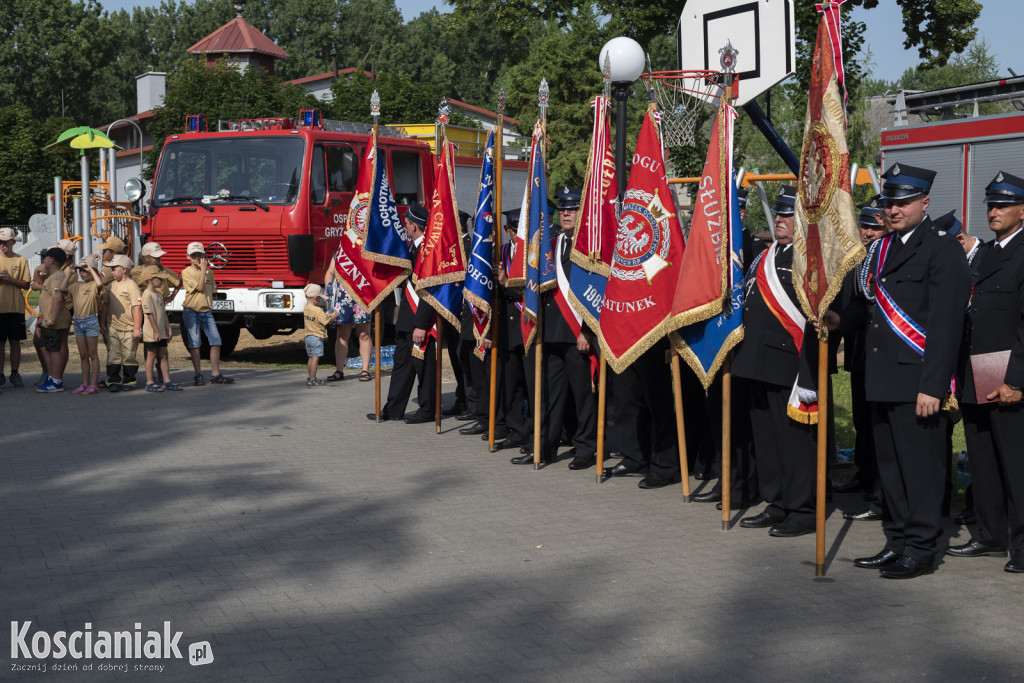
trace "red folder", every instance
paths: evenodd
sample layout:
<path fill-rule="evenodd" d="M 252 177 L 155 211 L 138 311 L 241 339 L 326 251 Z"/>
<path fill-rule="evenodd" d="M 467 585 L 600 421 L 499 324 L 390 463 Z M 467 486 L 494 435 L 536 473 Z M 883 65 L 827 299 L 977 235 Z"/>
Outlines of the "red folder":
<path fill-rule="evenodd" d="M 971 355 L 970 359 L 974 383 L 975 393 L 978 404 L 983 404 L 997 402 L 999 398 L 991 400 L 985 398 L 992 393 L 1003 383 L 1010 356 L 1010 350 Z"/>

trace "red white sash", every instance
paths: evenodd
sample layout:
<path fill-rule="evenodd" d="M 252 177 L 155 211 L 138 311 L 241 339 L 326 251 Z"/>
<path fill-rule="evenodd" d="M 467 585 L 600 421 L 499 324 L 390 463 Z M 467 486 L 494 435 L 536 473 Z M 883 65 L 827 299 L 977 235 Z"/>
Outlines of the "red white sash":
<path fill-rule="evenodd" d="M 582 324 L 582 317 L 568 301 L 569 281 L 562 265 L 561 250 L 566 236 L 563 232 L 557 237 L 553 249 L 556 272 L 557 288 L 552 292 L 557 305 L 565 321 L 574 335 L 578 338 L 583 331 Z M 589 357 L 590 365 L 590 375 L 592 382 L 599 368 L 599 360 L 596 353 L 591 353 Z"/>
<path fill-rule="evenodd" d="M 422 360 L 425 358 L 426 350 L 431 338 L 437 339 L 437 334 L 436 313 L 434 317 L 435 322 L 428 332 L 422 344 L 418 345 L 414 344 L 412 350 L 413 357 Z M 417 312 L 420 304 L 420 298 L 416 293 L 415 289 L 412 284 L 411 276 L 407 281 L 405 289 L 406 298 L 412 310 L 414 317 Z"/>
<path fill-rule="evenodd" d="M 802 350 L 806 319 L 799 308 L 793 304 L 780 282 L 775 265 L 776 248 L 772 245 L 765 253 L 760 263 L 756 276 L 758 289 L 764 302 L 792 339 L 799 354 Z M 794 379 L 793 386 L 788 403 L 787 414 L 793 419 L 804 424 L 816 424 L 818 419 L 817 400 L 816 391 L 798 386 L 799 376 Z"/>

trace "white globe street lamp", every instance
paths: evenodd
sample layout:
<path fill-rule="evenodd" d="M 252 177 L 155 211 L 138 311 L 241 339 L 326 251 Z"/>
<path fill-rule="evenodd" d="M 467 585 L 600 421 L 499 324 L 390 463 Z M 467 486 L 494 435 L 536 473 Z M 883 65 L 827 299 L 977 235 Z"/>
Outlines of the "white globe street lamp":
<path fill-rule="evenodd" d="M 626 164 L 626 133 L 627 99 L 632 89 L 632 83 L 644 72 L 645 62 L 645 54 L 643 48 L 634 40 L 628 37 L 622 36 L 611 39 L 605 44 L 600 53 L 599 60 L 599 68 L 604 71 L 607 63 L 617 105 L 616 128 L 616 167 L 618 179 L 618 190 L 620 204 L 624 198 L 627 181 Z"/>

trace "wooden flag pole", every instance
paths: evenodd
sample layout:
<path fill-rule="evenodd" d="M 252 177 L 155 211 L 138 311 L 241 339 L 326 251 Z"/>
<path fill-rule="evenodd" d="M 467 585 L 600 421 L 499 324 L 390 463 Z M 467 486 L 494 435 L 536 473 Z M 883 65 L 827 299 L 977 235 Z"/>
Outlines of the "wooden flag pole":
<path fill-rule="evenodd" d="M 534 370 L 535 382 L 534 409 L 534 470 L 540 470 L 542 409 L 541 405 L 542 389 L 542 362 L 543 350 L 542 331 L 543 303 L 539 295 L 535 326 L 535 366 Z M 541 145 L 545 164 L 547 160 L 546 131 L 546 119 L 549 95 L 549 90 L 546 80 L 542 78 L 538 93 L 539 97 L 539 109 L 541 124 Z M 546 207 L 541 206 L 541 211 L 546 212 Z M 546 168 L 541 170 L 546 173 Z"/>
<path fill-rule="evenodd" d="M 381 320 L 380 303 L 374 312 L 374 348 L 375 370 L 375 408 L 376 422 L 380 424 L 381 402 Z M 376 142 L 378 131 L 378 121 L 380 113 L 380 100 L 378 92 L 374 90 L 371 96 L 371 115 L 373 119 L 373 137 Z"/>
<path fill-rule="evenodd" d="M 671 355 L 671 370 L 674 389 L 674 406 L 675 412 L 682 487 L 684 502 L 689 503 L 691 499 L 689 480 L 688 460 L 686 444 L 681 381 L 680 360 L 679 355 L 673 351 Z"/>
<path fill-rule="evenodd" d="M 499 303 L 496 277 L 501 261 L 501 250 L 503 218 L 501 208 L 503 122 L 505 103 L 505 90 L 501 89 L 498 95 L 498 100 L 495 142 L 495 178 L 493 186 L 494 228 L 492 235 L 493 243 L 492 273 L 491 282 L 492 291 L 491 302 L 490 324 L 491 347 L 489 351 L 490 371 L 488 420 L 488 452 L 495 452 L 495 441 L 497 398 Z"/>
<path fill-rule="evenodd" d="M 818 412 L 817 435 L 818 442 L 817 459 L 816 536 L 815 577 L 825 577 L 825 532 L 826 494 L 826 464 L 828 413 L 828 349 L 827 332 L 823 324 L 822 333 L 823 339 L 819 337 L 818 382 Z"/>
<path fill-rule="evenodd" d="M 722 513 L 722 529 L 728 531 L 731 527 L 731 457 L 732 453 L 731 436 L 731 396 L 732 392 L 731 373 L 731 354 L 723 369 L 722 380 L 722 437 L 721 460 L 719 484 L 721 491 Z"/>
<path fill-rule="evenodd" d="M 437 434 L 441 434 L 442 408 L 442 352 L 444 345 L 444 320 L 438 313 L 436 317 L 437 336 L 436 343 L 436 376 L 435 399 L 435 429 Z M 435 145 L 439 164 L 442 155 L 446 153 L 445 146 L 446 141 L 445 132 L 445 126 L 447 122 L 450 109 L 446 99 L 442 98 L 438 113 L 437 129 L 435 133 Z"/>
<path fill-rule="evenodd" d="M 600 362 L 598 392 L 597 435 L 596 458 L 596 483 L 603 483 L 603 469 L 605 446 L 605 426 L 606 404 L 607 360 L 602 355 Z"/>

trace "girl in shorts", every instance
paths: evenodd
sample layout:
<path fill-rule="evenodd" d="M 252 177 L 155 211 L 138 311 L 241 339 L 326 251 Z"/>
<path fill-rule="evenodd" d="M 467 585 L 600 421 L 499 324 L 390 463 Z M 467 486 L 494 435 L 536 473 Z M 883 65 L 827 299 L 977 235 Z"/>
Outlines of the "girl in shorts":
<path fill-rule="evenodd" d="M 102 289 L 102 281 L 98 272 L 86 259 L 78 265 L 69 267 L 60 286 L 60 291 L 66 296 L 70 295 L 73 305 L 73 327 L 82 365 L 82 383 L 72 392 L 76 394 L 90 395 L 98 393 L 97 387 L 99 372 L 98 342 L 100 334 L 98 315 L 100 308 Z"/>
<path fill-rule="evenodd" d="M 166 313 L 165 302 L 163 294 L 164 273 L 157 265 L 146 265 L 142 269 L 140 278 L 147 286 L 142 295 L 142 307 L 144 316 L 143 341 L 145 356 L 146 392 L 157 393 L 167 390 L 172 391 L 182 391 L 181 385 L 171 381 L 169 372 L 168 343 L 172 335 L 169 320 Z"/>

